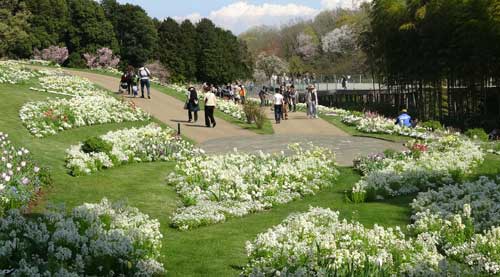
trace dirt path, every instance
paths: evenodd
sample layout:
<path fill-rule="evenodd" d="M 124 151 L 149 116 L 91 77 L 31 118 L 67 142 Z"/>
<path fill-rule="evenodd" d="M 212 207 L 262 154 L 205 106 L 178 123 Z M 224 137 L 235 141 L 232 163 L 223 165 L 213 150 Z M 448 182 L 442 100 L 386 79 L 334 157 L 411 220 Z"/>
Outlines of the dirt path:
<path fill-rule="evenodd" d="M 364 155 L 375 152 L 380 152 L 388 148 L 401 151 L 404 147 L 399 143 L 395 143 L 369 138 L 360 138 L 352 137 L 338 128 L 322 119 L 308 119 L 304 112 L 289 113 L 289 120 L 284 120 L 279 124 L 274 123 L 274 113 L 268 108 L 267 113 L 272 122 L 275 133 L 274 135 L 260 135 L 236 126 L 218 118 L 216 128 L 205 128 L 204 123 L 204 115 L 203 111 L 199 113 L 199 119 L 197 124 L 187 123 L 187 112 L 183 109 L 184 103 L 175 98 L 152 88 L 151 93 L 152 99 L 133 98 L 129 99 L 139 107 L 173 128 L 177 128 L 177 124 L 181 123 L 181 132 L 198 143 L 200 147 L 210 153 L 222 153 L 232 151 L 236 147 L 239 151 L 248 152 L 262 151 L 269 152 L 286 151 L 287 145 L 291 143 L 298 143 L 305 146 L 311 142 L 318 146 L 328 147 L 336 153 L 339 164 L 345 166 L 351 166 L 353 159 L 360 155 Z M 62 69 L 70 74 L 86 78 L 103 87 L 112 91 L 118 91 L 119 79 L 105 75 L 74 70 Z"/>
<path fill-rule="evenodd" d="M 257 136 L 257 134 L 229 123 L 221 119 L 217 118 L 217 124 L 216 128 L 206 128 L 204 122 L 204 115 L 203 111 L 199 111 L 199 118 L 197 123 L 187 123 L 188 118 L 187 111 L 183 109 L 184 103 L 175 98 L 165 94 L 155 89 L 151 88 L 151 95 L 152 99 L 130 98 L 137 106 L 149 113 L 159 120 L 176 129 L 179 122 L 181 124 L 181 133 L 199 143 L 211 140 L 215 140 L 232 136 L 250 137 Z M 86 78 L 95 83 L 109 90 L 114 91 L 118 91 L 119 82 L 118 78 L 86 72 L 70 70 L 64 70 L 71 74 Z"/>

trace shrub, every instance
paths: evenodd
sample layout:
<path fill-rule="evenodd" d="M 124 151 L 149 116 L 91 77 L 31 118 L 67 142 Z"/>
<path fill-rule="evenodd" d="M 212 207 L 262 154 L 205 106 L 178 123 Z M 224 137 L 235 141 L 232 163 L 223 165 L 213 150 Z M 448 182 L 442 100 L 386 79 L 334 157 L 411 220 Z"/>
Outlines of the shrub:
<path fill-rule="evenodd" d="M 258 104 L 252 101 L 246 101 L 243 107 L 244 112 L 246 116 L 247 122 L 249 124 L 256 121 L 256 115 L 260 112 L 260 108 Z"/>
<path fill-rule="evenodd" d="M 98 152 L 106 153 L 110 153 L 112 149 L 112 145 L 102 139 L 103 138 L 97 137 L 91 137 L 83 142 L 83 144 L 81 148 L 84 153 L 100 153 Z"/>
<path fill-rule="evenodd" d="M 100 48 L 95 54 L 91 53 L 86 53 L 83 55 L 86 61 L 86 65 L 90 68 L 94 69 L 95 68 L 114 68 L 119 64 L 120 60 L 120 58 L 114 55 L 112 50 L 108 48 Z"/>
<path fill-rule="evenodd" d="M 439 121 L 432 120 L 421 123 L 421 126 L 427 129 L 429 129 L 433 131 L 439 130 L 443 130 L 444 129 L 442 125 Z"/>
<path fill-rule="evenodd" d="M 488 134 L 481 128 L 473 128 L 475 129 L 470 129 L 465 132 L 465 135 L 470 138 L 476 140 L 484 141 L 488 141 Z"/>
<path fill-rule="evenodd" d="M 258 112 L 255 115 L 255 122 L 258 129 L 262 129 L 264 125 L 267 120 L 267 117 L 265 112 L 264 109 L 259 108 Z"/>

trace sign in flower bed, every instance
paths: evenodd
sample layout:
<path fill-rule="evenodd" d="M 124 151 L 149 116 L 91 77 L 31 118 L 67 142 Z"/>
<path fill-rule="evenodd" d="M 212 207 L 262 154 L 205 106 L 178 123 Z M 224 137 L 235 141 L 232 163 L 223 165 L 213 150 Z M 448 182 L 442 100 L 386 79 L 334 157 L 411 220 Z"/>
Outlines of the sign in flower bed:
<path fill-rule="evenodd" d="M 184 230 L 225 221 L 229 217 L 238 217 L 271 208 L 276 205 L 286 203 L 300 198 L 305 195 L 313 194 L 322 188 L 332 185 L 338 174 L 333 153 L 325 149 L 314 147 L 309 150 L 303 150 L 297 145 L 291 145 L 292 154 L 288 156 L 284 154 L 247 154 L 235 152 L 223 155 L 207 156 L 203 155 L 178 163 L 175 171 L 168 176 L 167 180 L 169 184 L 174 185 L 183 202 L 184 206 L 178 209 L 172 219 L 172 223 L 176 227 Z"/>
<path fill-rule="evenodd" d="M 366 200 L 384 199 L 384 198 L 410 194 L 447 184 L 459 179 L 469 172 L 483 160 L 483 153 L 478 145 L 468 139 L 458 136 L 450 135 L 425 143 L 420 143 L 416 141 L 409 142 L 408 147 L 412 150 L 402 153 L 393 153 L 390 157 L 362 159 L 362 163 L 356 166 L 364 169 L 365 176 L 355 185 L 352 191 L 352 199 L 356 202 L 362 202 Z"/>
<path fill-rule="evenodd" d="M 246 119 L 246 115 L 244 111 L 242 106 L 232 101 L 221 100 L 217 102 L 217 109 L 226 114 L 230 115 L 230 116 L 239 120 L 245 121 Z"/>
<path fill-rule="evenodd" d="M 416 276 L 428 276 L 437 269 L 442 256 L 438 252 L 432 242 L 421 239 L 406 238 L 399 228 L 385 228 L 375 225 L 373 229 L 367 229 L 357 222 L 350 222 L 339 218 L 339 213 L 329 209 L 317 208 L 312 208 L 306 213 L 291 215 L 280 224 L 259 235 L 252 242 L 248 242 L 246 247 L 250 262 L 243 269 L 242 276 Z"/>
<path fill-rule="evenodd" d="M 471 206 L 471 214 L 477 231 L 482 231 L 494 226 L 500 226 L 500 175 L 496 180 L 490 179 L 486 177 L 482 177 L 478 180 L 473 182 L 467 182 L 444 186 L 438 189 L 420 193 L 417 198 L 413 200 L 411 205 L 416 215 L 423 214 L 428 210 L 433 214 L 439 215 L 444 218 L 454 214 L 460 213 L 465 205 Z M 419 220 L 418 216 L 413 219 Z"/>
<path fill-rule="evenodd" d="M 168 161 L 173 160 L 181 161 L 199 154 L 201 150 L 194 149 L 192 145 L 178 137 L 174 133 L 172 129 L 165 130 L 155 124 L 151 124 L 147 126 L 139 128 L 133 128 L 109 132 L 99 137 L 91 138 L 81 144 L 72 146 L 67 152 L 66 165 L 72 175 L 77 176 L 88 174 L 98 171 L 105 168 L 109 168 L 132 162 Z"/>
<path fill-rule="evenodd" d="M 25 82 L 32 78 L 37 77 L 36 73 L 17 63 L 10 61 L 0 61 L 0 84 L 17 84 Z"/>
<path fill-rule="evenodd" d="M 34 136 L 41 137 L 52 135 L 64 130 L 78 127 L 109 123 L 117 123 L 127 121 L 138 121 L 149 120 L 150 116 L 135 106 L 132 102 L 122 101 L 112 97 L 106 96 L 89 96 L 85 97 L 76 97 L 68 99 L 60 99 L 35 102 L 30 102 L 24 105 L 20 111 L 20 117 L 23 123 Z"/>
<path fill-rule="evenodd" d="M 75 76 L 66 75 L 62 74 L 52 74 L 48 73 L 51 75 L 38 78 L 41 88 L 31 87 L 30 89 L 32 90 L 51 93 L 56 94 L 60 94 L 70 96 L 78 96 L 101 95 L 106 95 L 106 92 L 98 89 L 87 79 Z"/>
<path fill-rule="evenodd" d="M 40 167 L 36 166 L 31 157 L 30 153 L 27 149 L 15 147 L 8 138 L 8 134 L 0 133 L 0 215 L 4 214 L 5 211 L 11 209 L 23 209 L 27 207 L 30 201 L 34 200 L 43 185 L 48 182 L 47 175 L 43 173 Z"/>
<path fill-rule="evenodd" d="M 113 205 L 105 199 L 98 204 L 84 204 L 73 209 L 69 215 L 61 211 L 52 211 L 35 219 L 27 219 L 16 210 L 10 211 L 6 217 L 0 219 L 0 274 L 10 276 L 163 276 L 165 272 L 163 266 L 159 261 L 162 236 L 159 222 L 140 212 L 135 208 Z"/>

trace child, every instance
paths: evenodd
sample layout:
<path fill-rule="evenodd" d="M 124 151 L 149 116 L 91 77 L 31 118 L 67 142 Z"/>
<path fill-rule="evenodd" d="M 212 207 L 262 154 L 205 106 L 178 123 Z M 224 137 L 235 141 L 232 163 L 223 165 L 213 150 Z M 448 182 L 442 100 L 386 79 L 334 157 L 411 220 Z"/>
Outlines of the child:
<path fill-rule="evenodd" d="M 133 78 L 132 85 L 133 97 L 136 98 L 134 97 L 138 96 L 138 92 L 140 79 L 138 75 L 135 75 Z"/>

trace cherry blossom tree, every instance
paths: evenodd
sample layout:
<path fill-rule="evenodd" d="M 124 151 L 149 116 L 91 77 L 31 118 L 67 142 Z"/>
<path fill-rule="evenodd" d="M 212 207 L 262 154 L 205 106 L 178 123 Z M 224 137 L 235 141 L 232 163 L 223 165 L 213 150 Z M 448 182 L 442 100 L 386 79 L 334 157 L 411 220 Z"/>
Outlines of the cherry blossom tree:
<path fill-rule="evenodd" d="M 89 68 L 116 68 L 120 61 L 120 58 L 114 55 L 112 50 L 108 48 L 105 47 L 100 49 L 94 54 L 89 53 L 85 53 L 84 56 L 86 63 Z"/>
<path fill-rule="evenodd" d="M 69 55 L 68 49 L 65 47 L 53 46 L 51 46 L 47 48 L 40 51 L 37 49 L 34 50 L 34 59 L 44 60 L 46 61 L 50 61 L 61 65 L 62 64 L 68 59 Z"/>
<path fill-rule="evenodd" d="M 334 29 L 334 30 L 326 34 L 322 39 L 322 48 L 324 52 L 329 53 L 342 55 L 350 52 L 356 49 L 356 40 L 354 32 L 351 27 L 347 25 L 343 25 L 342 27 Z"/>
<path fill-rule="evenodd" d="M 296 49 L 297 54 L 305 59 L 310 59 L 315 56 L 317 52 L 317 48 L 316 44 L 315 44 L 312 36 L 303 32 L 299 33 L 301 34 L 298 34 L 296 39 L 297 43 L 297 51 Z"/>

